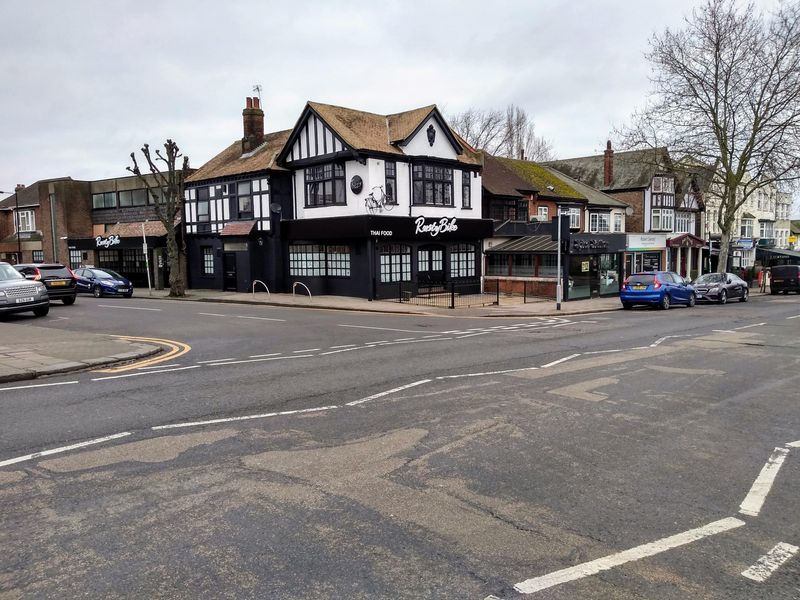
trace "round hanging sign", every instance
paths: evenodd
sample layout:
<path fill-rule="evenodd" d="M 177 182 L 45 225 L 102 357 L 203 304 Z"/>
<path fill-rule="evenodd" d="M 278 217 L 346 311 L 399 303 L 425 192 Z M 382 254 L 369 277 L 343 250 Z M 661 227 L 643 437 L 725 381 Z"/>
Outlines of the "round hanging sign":
<path fill-rule="evenodd" d="M 362 191 L 363 187 L 363 182 L 362 178 L 358 175 L 354 175 L 351 180 L 350 184 L 351 190 L 354 194 L 358 194 Z"/>

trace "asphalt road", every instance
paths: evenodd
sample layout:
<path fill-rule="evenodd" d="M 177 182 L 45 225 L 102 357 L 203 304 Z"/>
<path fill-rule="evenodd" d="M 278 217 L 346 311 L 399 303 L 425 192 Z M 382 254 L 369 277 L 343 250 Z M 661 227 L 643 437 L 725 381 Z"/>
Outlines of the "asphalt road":
<path fill-rule="evenodd" d="M 800 439 L 800 301 L 795 297 L 758 297 L 745 304 L 607 313 L 558 319 L 479 319 L 424 317 L 187 302 L 82 298 L 72 307 L 54 307 L 47 319 L 30 320 L 30 325 L 173 340 L 192 348 L 169 362 L 107 373 L 87 372 L 35 382 L 49 387 L 1 386 L 0 394 L 0 597 L 283 598 L 720 598 L 800 598 L 800 524 L 800 446 L 786 446 Z M 42 450 L 55 450 L 109 436 L 119 437 L 83 447 L 10 463 Z M 757 581 L 741 574 L 760 561 L 767 566 L 755 570 Z"/>

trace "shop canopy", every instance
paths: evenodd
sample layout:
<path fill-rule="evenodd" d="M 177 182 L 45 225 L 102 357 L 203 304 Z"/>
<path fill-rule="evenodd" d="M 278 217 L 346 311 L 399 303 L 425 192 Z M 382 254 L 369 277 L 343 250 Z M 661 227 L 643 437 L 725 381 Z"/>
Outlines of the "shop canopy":
<path fill-rule="evenodd" d="M 551 235 L 531 235 L 509 240 L 498 245 L 486 251 L 488 253 L 506 253 L 510 254 L 517 253 L 547 253 L 549 254 L 558 252 L 558 243 L 552 239 Z"/>

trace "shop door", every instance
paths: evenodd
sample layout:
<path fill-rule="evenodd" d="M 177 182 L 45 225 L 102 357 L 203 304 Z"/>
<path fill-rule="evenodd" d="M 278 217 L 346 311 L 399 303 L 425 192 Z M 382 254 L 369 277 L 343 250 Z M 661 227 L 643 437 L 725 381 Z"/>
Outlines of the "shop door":
<path fill-rule="evenodd" d="M 237 291 L 237 281 L 236 258 L 236 254 L 232 252 L 225 252 L 223 255 L 223 291 Z"/>
<path fill-rule="evenodd" d="M 418 253 L 418 281 L 419 287 L 431 287 L 443 285 L 445 279 L 444 262 L 444 247 L 437 245 L 427 245 L 419 248 Z"/>

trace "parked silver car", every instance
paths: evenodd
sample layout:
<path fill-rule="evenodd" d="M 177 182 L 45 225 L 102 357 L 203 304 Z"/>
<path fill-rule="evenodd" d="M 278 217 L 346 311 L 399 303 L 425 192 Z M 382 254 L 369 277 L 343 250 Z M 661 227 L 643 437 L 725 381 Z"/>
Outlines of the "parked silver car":
<path fill-rule="evenodd" d="M 29 281 L 11 265 L 5 262 L 0 262 L 0 315 L 31 311 L 38 317 L 43 317 L 49 313 L 49 297 L 45 285 L 38 281 Z"/>

